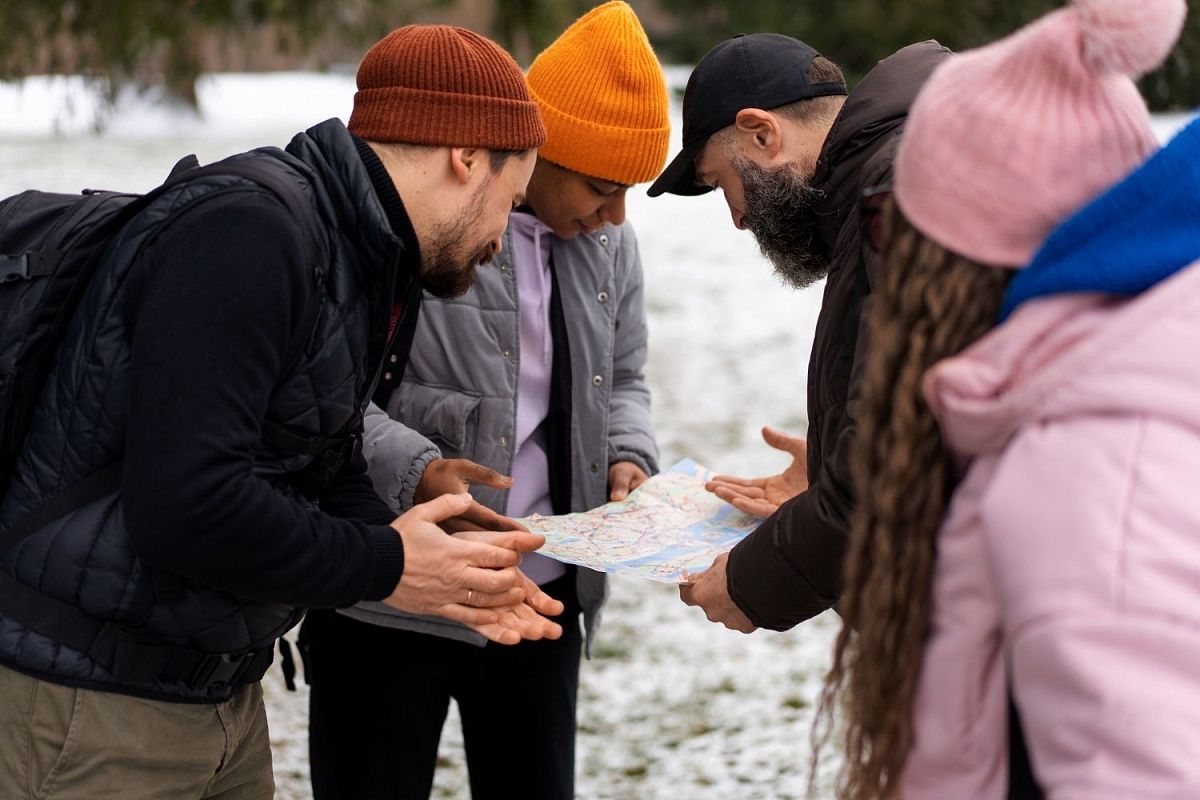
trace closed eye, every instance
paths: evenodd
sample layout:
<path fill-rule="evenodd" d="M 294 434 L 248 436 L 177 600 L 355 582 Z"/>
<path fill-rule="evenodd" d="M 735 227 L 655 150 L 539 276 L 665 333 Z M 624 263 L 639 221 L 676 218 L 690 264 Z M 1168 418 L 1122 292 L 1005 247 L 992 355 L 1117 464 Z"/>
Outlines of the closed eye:
<path fill-rule="evenodd" d="M 598 196 L 603 197 L 608 197 L 615 194 L 623 188 L 621 184 L 601 185 L 593 182 L 589 182 L 589 186 L 592 192 Z"/>

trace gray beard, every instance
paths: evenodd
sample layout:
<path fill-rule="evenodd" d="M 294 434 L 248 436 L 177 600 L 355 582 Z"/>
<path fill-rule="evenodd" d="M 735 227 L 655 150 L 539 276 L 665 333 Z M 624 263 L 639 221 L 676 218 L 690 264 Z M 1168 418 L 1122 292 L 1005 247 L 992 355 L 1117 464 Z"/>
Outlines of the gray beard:
<path fill-rule="evenodd" d="M 742 181 L 744 189 L 744 206 L 743 225 L 753 234 L 763 255 L 771 262 L 777 275 L 788 285 L 796 289 L 803 289 L 826 277 L 831 266 L 829 254 L 818 232 L 818 216 L 813 206 L 825 196 L 823 192 L 812 187 L 807 177 L 813 172 L 811 164 L 790 164 L 768 170 L 743 157 L 733 156 L 732 164 Z"/>

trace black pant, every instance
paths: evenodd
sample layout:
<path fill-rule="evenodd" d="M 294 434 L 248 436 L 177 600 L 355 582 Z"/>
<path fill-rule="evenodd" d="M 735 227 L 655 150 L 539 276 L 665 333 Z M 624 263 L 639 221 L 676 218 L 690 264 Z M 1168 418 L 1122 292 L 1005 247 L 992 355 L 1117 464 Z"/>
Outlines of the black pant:
<path fill-rule="evenodd" d="M 336 613 L 316 612 L 307 618 L 302 632 L 308 652 L 306 676 L 311 686 L 309 744 L 314 800 L 426 800 L 431 792 L 440 736 L 451 696 L 458 702 L 473 800 L 524 798 L 566 800 L 574 796 L 575 712 L 581 649 L 580 614 L 572 568 L 567 575 L 543 586 L 547 593 L 565 603 L 560 640 L 480 647 L 439 637 L 369 625 Z"/>
<path fill-rule="evenodd" d="M 1010 691 L 1008 704 L 1009 710 L 1009 783 L 1008 800 L 1043 800 L 1044 796 L 1035 779 L 1018 711 Z"/>

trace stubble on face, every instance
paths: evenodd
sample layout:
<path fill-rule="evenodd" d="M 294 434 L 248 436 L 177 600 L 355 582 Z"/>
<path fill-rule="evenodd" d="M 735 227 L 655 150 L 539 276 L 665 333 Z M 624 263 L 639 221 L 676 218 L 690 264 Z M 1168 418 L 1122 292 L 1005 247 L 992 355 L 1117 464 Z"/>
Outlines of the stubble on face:
<path fill-rule="evenodd" d="M 489 263 L 495 254 L 495 244 L 490 240 L 478 246 L 471 252 L 473 246 L 468 243 L 476 234 L 472 229 L 472 222 L 482 217 L 488 184 L 485 183 L 477 192 L 465 212 L 452 221 L 443 223 L 435 230 L 428 247 L 422 248 L 422 267 L 419 282 L 426 291 L 438 298 L 454 298 L 464 295 L 475 282 L 477 266 Z"/>
<path fill-rule="evenodd" d="M 754 236 L 762 253 L 773 265 L 776 273 L 785 283 L 796 289 L 806 288 L 826 276 L 830 268 L 830 256 L 818 232 L 819 217 L 815 207 L 825 194 L 810 184 L 815 165 L 811 161 L 767 169 L 744 157 L 735 155 L 730 162 L 744 185 L 744 211 L 742 223 Z"/>

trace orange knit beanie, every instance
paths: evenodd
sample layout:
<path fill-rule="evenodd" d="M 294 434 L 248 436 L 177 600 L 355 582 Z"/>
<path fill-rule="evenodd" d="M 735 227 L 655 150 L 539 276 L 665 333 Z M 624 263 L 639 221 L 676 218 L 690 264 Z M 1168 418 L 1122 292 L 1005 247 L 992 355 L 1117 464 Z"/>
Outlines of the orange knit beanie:
<path fill-rule="evenodd" d="M 615 0 L 596 7 L 576 21 L 535 59 L 526 76 L 533 96 L 541 110 L 549 135 L 538 155 L 571 170 L 613 182 L 630 185 L 651 180 L 661 171 L 666 159 L 669 138 L 668 95 L 663 73 L 641 24 L 627 3 Z"/>
<path fill-rule="evenodd" d="M 368 50 L 358 70 L 356 92 L 348 130 L 369 141 L 523 151 L 543 145 L 547 133 L 518 65 L 500 45 L 467 29 L 441 25 L 410 25 L 394 31 Z"/>

